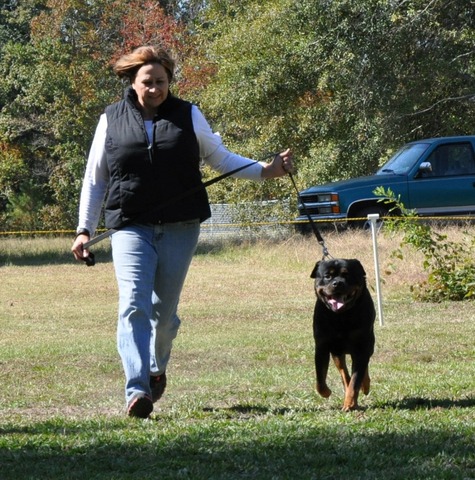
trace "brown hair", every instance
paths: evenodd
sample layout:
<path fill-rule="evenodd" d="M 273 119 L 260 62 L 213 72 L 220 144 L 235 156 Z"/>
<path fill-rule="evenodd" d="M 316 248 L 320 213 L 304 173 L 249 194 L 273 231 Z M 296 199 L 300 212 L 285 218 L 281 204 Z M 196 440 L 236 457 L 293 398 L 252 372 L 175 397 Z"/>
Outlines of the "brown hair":
<path fill-rule="evenodd" d="M 169 81 L 172 82 L 175 66 L 175 62 L 168 53 L 168 52 L 161 48 L 152 46 L 142 46 L 137 48 L 130 53 L 122 56 L 118 59 L 113 68 L 114 72 L 121 78 L 127 78 L 132 82 L 138 70 L 144 65 L 154 63 L 162 65 L 166 70 Z"/>

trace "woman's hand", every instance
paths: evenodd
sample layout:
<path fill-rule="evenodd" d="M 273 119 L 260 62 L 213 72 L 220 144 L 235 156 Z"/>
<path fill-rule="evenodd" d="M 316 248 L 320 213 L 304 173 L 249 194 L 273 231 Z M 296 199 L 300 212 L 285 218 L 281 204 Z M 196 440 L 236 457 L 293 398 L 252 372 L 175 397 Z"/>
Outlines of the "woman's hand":
<path fill-rule="evenodd" d="M 288 149 L 283 152 L 275 156 L 271 163 L 264 165 L 261 174 L 262 178 L 268 179 L 281 177 L 289 173 L 293 173 L 294 170 L 292 153 L 290 149 Z"/>
<path fill-rule="evenodd" d="M 85 234 L 81 234 L 76 237 L 72 246 L 71 250 L 76 260 L 81 261 L 82 261 L 89 256 L 89 252 L 88 250 L 83 248 L 84 243 L 86 243 L 90 239 L 89 235 Z"/>

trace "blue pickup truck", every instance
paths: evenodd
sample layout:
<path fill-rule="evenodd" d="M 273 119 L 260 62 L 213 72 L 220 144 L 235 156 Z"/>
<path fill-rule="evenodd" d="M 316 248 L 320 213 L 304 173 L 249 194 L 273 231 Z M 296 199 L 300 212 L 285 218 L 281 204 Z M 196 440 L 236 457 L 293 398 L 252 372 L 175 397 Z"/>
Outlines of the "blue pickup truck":
<path fill-rule="evenodd" d="M 475 136 L 458 136 L 426 139 L 411 142 L 405 145 L 394 155 L 373 175 L 314 186 L 300 192 L 298 203 L 299 216 L 296 220 L 298 230 L 304 232 L 308 230 L 308 215 L 315 220 L 326 222 L 340 222 L 362 225 L 363 221 L 358 222 L 351 219 L 366 218 L 368 214 L 377 213 L 382 217 L 388 214 L 388 206 L 378 200 L 374 193 L 375 188 L 381 186 L 386 190 L 391 189 L 407 209 L 414 209 L 420 216 L 475 215 Z"/>

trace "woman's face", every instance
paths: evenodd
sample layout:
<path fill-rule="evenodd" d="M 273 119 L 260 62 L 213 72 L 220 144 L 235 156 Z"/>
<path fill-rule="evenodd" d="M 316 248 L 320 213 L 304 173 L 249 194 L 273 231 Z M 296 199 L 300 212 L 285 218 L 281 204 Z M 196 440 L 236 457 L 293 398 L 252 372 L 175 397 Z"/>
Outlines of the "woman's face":
<path fill-rule="evenodd" d="M 158 107 L 167 97 L 169 89 L 169 82 L 166 69 L 161 65 L 157 63 L 153 63 L 144 65 L 139 69 L 131 85 L 137 94 L 139 103 L 143 108 L 146 114 L 153 115 Z"/>

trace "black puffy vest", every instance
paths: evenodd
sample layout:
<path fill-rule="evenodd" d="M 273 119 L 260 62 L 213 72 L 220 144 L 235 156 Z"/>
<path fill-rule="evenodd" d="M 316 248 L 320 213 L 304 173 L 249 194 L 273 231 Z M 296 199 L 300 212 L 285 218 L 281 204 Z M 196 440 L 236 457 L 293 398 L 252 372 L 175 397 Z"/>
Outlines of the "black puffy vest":
<path fill-rule="evenodd" d="M 105 219 L 107 228 L 118 228 L 127 223 L 160 223 L 184 221 L 198 218 L 203 221 L 211 216 L 207 193 L 202 184 L 199 163 L 199 146 L 193 128 L 191 113 L 192 104 L 169 95 L 159 107 L 153 121 L 153 143 L 149 146 L 143 119 L 135 105 L 136 95 L 134 89 L 128 88 L 125 99 L 107 107 L 105 111 L 107 116 L 106 157 L 110 174 L 109 191 L 105 207 Z M 193 189 L 199 190 L 191 195 L 185 194 Z M 161 208 L 161 204 L 169 203 Z"/>

